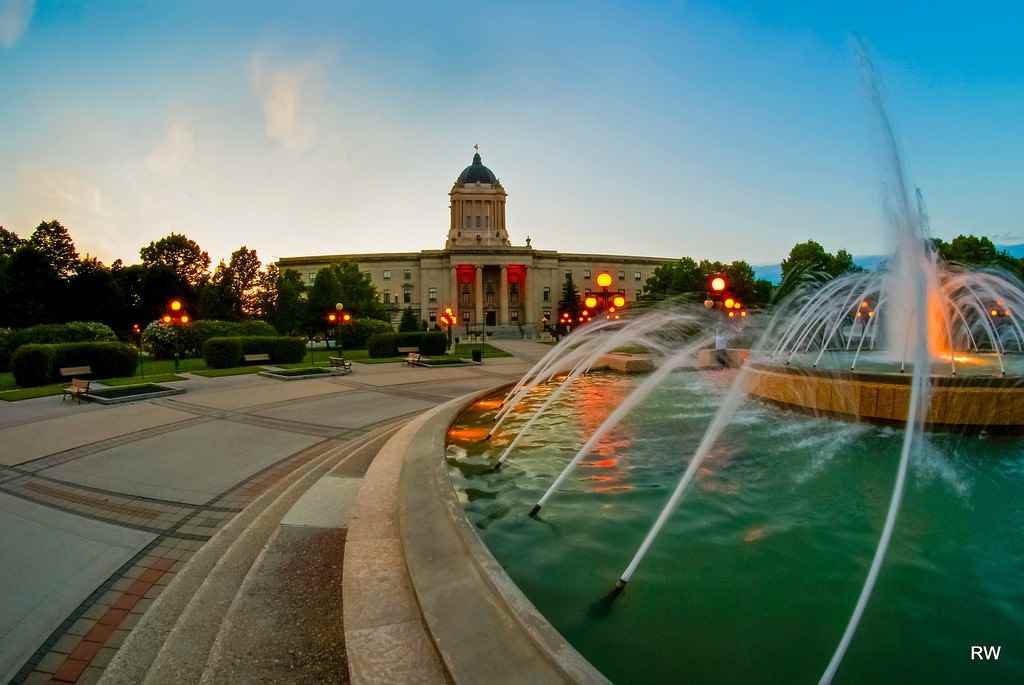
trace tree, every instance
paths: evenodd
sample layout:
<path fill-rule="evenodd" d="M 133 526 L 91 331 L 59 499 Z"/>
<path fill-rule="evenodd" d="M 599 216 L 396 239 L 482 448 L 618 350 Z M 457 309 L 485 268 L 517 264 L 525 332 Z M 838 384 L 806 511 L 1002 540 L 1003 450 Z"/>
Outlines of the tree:
<path fill-rule="evenodd" d="M 421 330 L 420 320 L 411 307 L 406 307 L 403 311 L 399 325 L 399 332 L 415 332 Z"/>
<path fill-rule="evenodd" d="M 255 251 L 243 246 L 231 254 L 229 262 L 220 261 L 210 282 L 200 288 L 200 307 L 204 317 L 232 320 L 240 319 L 254 314 L 257 309 L 257 289 L 260 273 L 260 262 Z"/>
<path fill-rule="evenodd" d="M 140 257 L 144 266 L 151 267 L 159 265 L 168 267 L 194 290 L 205 283 L 209 277 L 210 258 L 207 252 L 203 251 L 196 242 L 181 234 L 173 233 L 140 249 Z"/>
<path fill-rule="evenodd" d="M 65 305 L 66 283 L 54 267 L 49 257 L 32 244 L 28 243 L 18 249 L 8 258 L 4 258 L 4 294 L 5 306 L 0 309 L 0 326 L 23 327 L 41 323 L 49 323 L 61 321 Z"/>
<path fill-rule="evenodd" d="M 357 318 L 370 318 L 388 320 L 388 315 L 380 301 L 380 297 L 368 274 L 361 272 L 355 262 L 341 262 L 331 266 L 334 276 L 339 287 L 339 301 L 343 303 L 347 311 Z"/>
<path fill-rule="evenodd" d="M 325 330 L 325 318 L 330 311 L 334 311 L 336 303 L 341 301 L 341 289 L 332 267 L 324 267 L 317 272 L 312 287 L 308 290 L 307 308 L 305 323 L 307 329 L 314 332 Z M 348 303 L 343 303 L 347 307 Z"/>
<path fill-rule="evenodd" d="M 70 305 L 67 315 L 72 319 L 86 321 L 102 321 L 116 328 L 126 328 L 126 304 L 124 296 L 110 270 L 97 259 L 88 256 L 79 262 L 74 273 L 69 282 L 68 297 Z"/>
<path fill-rule="evenodd" d="M 306 289 L 300 274 L 290 268 L 278 274 L 275 282 L 272 308 L 264 312 L 264 316 L 281 334 L 289 334 L 299 331 L 303 326 L 306 309 L 303 299 L 306 293 Z M 266 275 L 270 276 L 270 267 Z M 278 272 L 274 266 L 274 273 Z"/>
<path fill-rule="evenodd" d="M 70 278 L 78 262 L 79 257 L 70 234 L 67 229 L 55 220 L 46 222 L 42 222 L 34 231 L 28 242 L 37 250 L 46 257 L 58 274 L 63 278 Z"/>
<path fill-rule="evenodd" d="M 830 254 L 816 241 L 810 240 L 805 242 L 794 245 L 786 259 L 781 264 L 783 282 L 787 281 L 788 277 L 798 271 L 806 273 L 819 272 L 830 278 L 834 278 L 845 273 L 862 270 L 854 264 L 852 256 L 845 250 L 841 249 L 834 254 Z"/>
<path fill-rule="evenodd" d="M 13 232 L 8 230 L 0 225 L 0 257 L 8 257 L 14 254 L 17 249 L 23 245 L 25 241 L 23 240 Z"/>
<path fill-rule="evenodd" d="M 649 301 L 657 301 L 676 296 L 686 296 L 693 300 L 702 299 L 706 296 L 709 280 L 717 274 L 724 274 L 729 284 L 729 291 L 732 296 L 747 304 L 763 304 L 770 298 L 771 284 L 766 281 L 757 281 L 752 268 L 746 261 L 738 260 L 727 264 L 717 261 L 702 260 L 699 263 L 688 257 L 683 257 L 679 261 L 660 265 L 646 282 L 643 292 L 643 299 Z"/>
<path fill-rule="evenodd" d="M 559 304 L 559 314 L 566 313 L 570 315 L 573 325 L 579 322 L 581 307 L 580 296 L 578 288 L 574 284 L 571 274 L 567 274 L 563 284 L 562 295 Z"/>
<path fill-rule="evenodd" d="M 254 316 L 269 321 L 276 309 L 278 296 L 278 290 L 277 286 L 280 272 L 276 264 L 268 264 L 264 270 L 259 273 L 254 294 Z"/>

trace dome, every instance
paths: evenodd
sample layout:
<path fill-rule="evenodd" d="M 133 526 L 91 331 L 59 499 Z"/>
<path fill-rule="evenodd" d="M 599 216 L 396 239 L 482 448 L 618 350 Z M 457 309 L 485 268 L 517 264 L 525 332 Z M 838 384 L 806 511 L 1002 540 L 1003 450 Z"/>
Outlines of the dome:
<path fill-rule="evenodd" d="M 498 180 L 493 172 L 487 167 L 483 165 L 479 153 L 474 154 L 472 164 L 464 169 L 457 179 L 456 184 L 460 185 L 472 183 L 477 183 L 498 184 Z"/>

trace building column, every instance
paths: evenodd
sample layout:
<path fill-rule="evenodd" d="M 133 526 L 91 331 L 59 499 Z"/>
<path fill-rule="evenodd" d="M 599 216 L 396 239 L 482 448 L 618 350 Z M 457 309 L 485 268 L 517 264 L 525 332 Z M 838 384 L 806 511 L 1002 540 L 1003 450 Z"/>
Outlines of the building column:
<path fill-rule="evenodd" d="M 507 265 L 502 264 L 500 268 L 499 303 L 499 319 L 498 323 L 501 325 L 507 325 L 509 322 L 509 311 L 508 280 Z"/>
<path fill-rule="evenodd" d="M 459 305 L 459 286 L 456 266 L 452 264 L 450 271 L 450 279 L 448 301 L 441 309 L 445 307 L 451 307 L 456 314 L 458 314 L 460 310 Z"/>
<path fill-rule="evenodd" d="M 483 282 L 483 265 L 476 265 L 475 270 L 475 319 L 474 324 L 481 325 L 484 319 L 484 305 Z"/>

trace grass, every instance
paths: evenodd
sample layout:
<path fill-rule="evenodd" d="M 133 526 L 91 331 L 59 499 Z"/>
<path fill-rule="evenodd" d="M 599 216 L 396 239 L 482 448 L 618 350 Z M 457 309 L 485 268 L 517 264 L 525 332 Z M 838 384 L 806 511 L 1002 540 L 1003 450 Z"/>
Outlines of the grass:
<path fill-rule="evenodd" d="M 262 369 L 261 365 L 248 366 L 212 369 L 206 369 L 191 371 L 196 375 L 212 378 L 259 373 Z"/>
<path fill-rule="evenodd" d="M 480 343 L 460 343 L 455 346 L 454 355 L 470 359 L 472 354 L 472 350 L 481 348 Z M 514 356 L 509 353 L 494 346 L 484 342 L 483 349 L 483 358 L 492 358 L 509 357 Z"/>
<path fill-rule="evenodd" d="M 137 376 L 103 379 L 99 382 L 107 386 L 119 386 L 136 385 L 146 383 L 158 383 L 187 380 L 186 377 L 170 373 L 157 374 L 142 376 Z"/>
<path fill-rule="evenodd" d="M 61 394 L 66 384 L 60 383 L 58 384 L 46 385 L 27 388 L 22 388 L 0 391 L 0 401 L 17 401 Z"/>

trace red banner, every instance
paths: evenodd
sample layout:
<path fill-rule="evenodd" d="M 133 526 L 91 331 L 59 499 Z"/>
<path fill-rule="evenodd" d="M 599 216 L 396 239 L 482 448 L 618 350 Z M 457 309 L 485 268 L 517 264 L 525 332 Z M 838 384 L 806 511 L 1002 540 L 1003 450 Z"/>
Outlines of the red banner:
<path fill-rule="evenodd" d="M 456 266 L 458 284 L 473 284 L 475 280 L 475 273 L 477 266 L 470 264 L 461 264 Z"/>
<path fill-rule="evenodd" d="M 509 284 L 516 283 L 521 285 L 525 285 L 526 271 L 526 266 L 521 264 L 509 264 L 507 267 L 507 279 Z"/>

